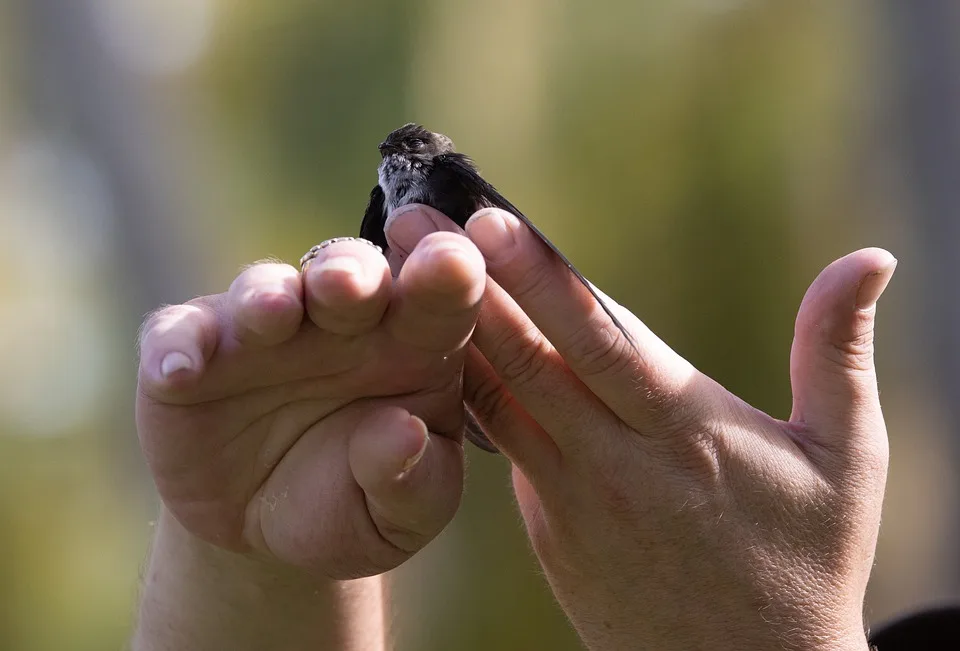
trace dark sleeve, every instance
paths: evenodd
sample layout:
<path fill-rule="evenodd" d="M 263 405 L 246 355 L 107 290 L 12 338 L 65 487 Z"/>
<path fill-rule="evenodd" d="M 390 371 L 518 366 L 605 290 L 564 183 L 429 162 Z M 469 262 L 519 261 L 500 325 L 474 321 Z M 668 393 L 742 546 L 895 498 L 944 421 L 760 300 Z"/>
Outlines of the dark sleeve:
<path fill-rule="evenodd" d="M 951 651 L 960 650 L 960 605 L 942 607 L 918 612 L 886 623 L 874 631 L 870 637 L 870 644 L 879 651 Z"/>

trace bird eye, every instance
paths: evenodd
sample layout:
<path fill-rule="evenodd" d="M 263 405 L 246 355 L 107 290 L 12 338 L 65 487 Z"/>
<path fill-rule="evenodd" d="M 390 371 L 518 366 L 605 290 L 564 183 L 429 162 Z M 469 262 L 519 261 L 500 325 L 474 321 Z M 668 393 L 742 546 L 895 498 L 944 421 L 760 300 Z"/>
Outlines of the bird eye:
<path fill-rule="evenodd" d="M 412 139 L 409 143 L 412 148 L 418 150 L 423 148 L 425 144 L 423 140 L 419 139 Z"/>

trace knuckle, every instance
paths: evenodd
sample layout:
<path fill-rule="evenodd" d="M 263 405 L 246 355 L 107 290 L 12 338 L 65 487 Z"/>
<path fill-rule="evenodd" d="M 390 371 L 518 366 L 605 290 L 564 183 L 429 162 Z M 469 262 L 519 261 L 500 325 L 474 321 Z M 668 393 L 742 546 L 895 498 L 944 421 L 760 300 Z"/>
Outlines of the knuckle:
<path fill-rule="evenodd" d="M 712 486 L 719 482 L 722 471 L 722 433 L 708 427 L 697 426 L 686 429 L 679 438 L 673 450 L 673 460 L 676 466 L 689 475 L 699 479 L 698 483 L 704 483 Z"/>
<path fill-rule="evenodd" d="M 364 517 L 352 517 L 342 522 L 347 527 L 328 545 L 318 545 L 315 534 L 305 527 L 293 529 L 283 551 L 296 562 L 334 580 L 352 580 L 375 575 L 394 568 L 408 559 L 413 554 L 397 544 L 380 529 L 381 524 L 374 520 L 371 514 Z"/>
<path fill-rule="evenodd" d="M 872 313 L 858 313 L 855 317 L 849 328 L 844 328 L 829 339 L 825 354 L 841 367 L 853 371 L 864 372 L 873 369 L 874 341 L 874 319 Z"/>
<path fill-rule="evenodd" d="M 579 327 L 570 335 L 567 348 L 572 359 L 576 360 L 580 373 L 588 377 L 615 374 L 628 369 L 635 361 L 631 353 L 632 349 L 623 334 L 615 328 L 610 328 L 598 318 L 594 317 Z"/>
<path fill-rule="evenodd" d="M 714 490 L 721 484 L 725 457 L 722 451 L 722 436 L 708 428 L 699 427 L 678 432 L 674 435 L 648 441 L 645 447 L 660 464 L 704 490 Z"/>
<path fill-rule="evenodd" d="M 864 372 L 869 371 L 873 368 L 874 346 L 873 332 L 872 330 L 857 334 L 854 338 L 834 341 L 829 349 L 828 355 L 839 365 L 850 370 Z"/>
<path fill-rule="evenodd" d="M 408 556 L 420 550 L 434 537 L 434 532 L 430 531 L 426 532 L 418 531 L 411 527 L 397 524 L 384 517 L 377 517 L 374 522 L 379 534 L 386 546 L 385 551 L 391 555 Z"/>
<path fill-rule="evenodd" d="M 656 394 L 650 401 L 652 417 L 649 422 L 651 431 L 645 433 L 643 440 L 654 454 L 666 464 L 681 471 L 685 476 L 696 478 L 699 483 L 714 485 L 722 474 L 724 460 L 727 455 L 725 442 L 729 428 L 749 428 L 750 424 L 738 422 L 739 409 L 734 406 L 689 398 L 676 392 Z"/>
<path fill-rule="evenodd" d="M 496 423 L 502 415 L 507 413 L 512 399 L 511 395 L 503 389 L 499 379 L 491 375 L 482 378 L 478 378 L 476 382 L 471 384 L 466 398 L 475 414 L 481 422 Z"/>
<path fill-rule="evenodd" d="M 415 276 L 411 275 L 401 279 L 400 288 L 401 301 L 405 301 L 412 310 L 430 318 L 453 319 L 460 319 L 467 315 L 472 315 L 478 310 L 480 297 L 483 289 L 477 278 L 468 277 L 455 278 L 455 274 L 419 274 Z"/>
<path fill-rule="evenodd" d="M 343 335 L 359 335 L 373 330 L 379 323 L 382 316 L 382 311 L 373 306 L 350 305 L 335 309 L 311 303 L 307 305 L 306 311 L 312 322 L 320 329 Z"/>
<path fill-rule="evenodd" d="M 388 509 L 381 508 L 368 499 L 367 503 L 370 521 L 372 522 L 374 539 L 367 546 L 379 559 L 381 568 L 388 568 L 398 564 L 427 545 L 438 534 L 453 515 L 459 503 L 459 495 L 453 500 L 448 495 L 443 504 L 434 504 L 430 512 L 399 518 Z"/>
<path fill-rule="evenodd" d="M 547 363 L 547 353 L 550 349 L 550 345 L 542 334 L 532 326 L 524 330 L 508 331 L 504 333 L 491 362 L 505 382 L 509 384 L 527 384 L 535 381 L 538 376 L 544 371 Z"/>

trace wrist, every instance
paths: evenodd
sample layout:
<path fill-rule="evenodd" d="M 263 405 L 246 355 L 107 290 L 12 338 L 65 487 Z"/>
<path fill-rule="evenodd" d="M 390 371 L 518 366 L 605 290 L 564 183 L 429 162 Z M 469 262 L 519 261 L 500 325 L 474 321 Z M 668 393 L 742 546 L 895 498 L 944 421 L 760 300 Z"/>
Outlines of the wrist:
<path fill-rule="evenodd" d="M 347 581 L 337 581 L 316 577 L 281 563 L 225 550 L 203 541 L 186 531 L 166 509 L 162 509 L 143 583 L 138 625 L 134 643 L 135 651 L 174 648 L 209 649 L 230 648 L 238 650 L 268 648 L 300 649 L 327 648 L 351 650 L 384 648 L 385 628 L 383 583 L 380 576 Z"/>
<path fill-rule="evenodd" d="M 636 607 L 620 610 L 608 606 L 587 612 L 562 606 L 586 648 L 595 651 L 630 648 L 654 648 L 667 651 L 707 647 L 713 651 L 739 651 L 743 649 L 778 649 L 793 651 L 871 651 L 861 616 L 831 616 L 822 612 L 795 612 L 789 616 L 781 616 L 767 610 L 761 616 L 755 611 L 692 608 L 687 604 L 674 602 L 675 611 L 685 614 L 675 620 L 676 626 L 652 627 Z M 724 601 L 718 597 L 717 603 Z"/>
<path fill-rule="evenodd" d="M 790 638 L 790 636 L 772 636 L 767 632 L 761 635 L 737 637 L 732 644 L 730 639 L 720 640 L 712 640 L 702 647 L 716 651 L 771 648 L 782 649 L 793 649 L 807 651 L 875 651 L 869 644 L 865 633 L 846 637 L 825 632 L 817 642 L 810 643 Z M 578 630 L 581 634 L 581 640 L 590 651 L 603 651 L 630 648 L 637 644 L 637 638 L 631 637 L 624 639 L 606 632 L 591 639 Z M 668 638 L 658 640 L 647 640 L 642 648 L 673 649 L 675 640 Z M 686 643 L 676 648 L 693 648 Z M 671 632 L 665 635 L 672 636 Z"/>

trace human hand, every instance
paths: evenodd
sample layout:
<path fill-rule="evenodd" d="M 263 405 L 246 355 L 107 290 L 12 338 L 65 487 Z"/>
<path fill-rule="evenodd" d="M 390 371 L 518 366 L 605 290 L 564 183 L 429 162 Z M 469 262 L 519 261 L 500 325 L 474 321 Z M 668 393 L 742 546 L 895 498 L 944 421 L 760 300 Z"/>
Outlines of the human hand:
<path fill-rule="evenodd" d="M 440 532 L 456 511 L 462 490 L 463 454 L 459 436 L 463 421 L 461 373 L 465 344 L 472 332 L 486 278 L 482 258 L 468 240 L 439 233 L 423 243 L 394 280 L 384 257 L 372 247 L 359 241 L 337 242 L 320 251 L 303 274 L 285 264 L 258 264 L 238 275 L 228 292 L 161 309 L 143 325 L 136 413 L 140 443 L 165 507 L 191 535 L 221 548 L 302 569 L 321 578 L 342 579 L 378 574 L 400 564 Z"/>
<path fill-rule="evenodd" d="M 467 233 L 485 256 L 491 277 L 467 362 L 465 388 L 468 401 L 493 442 L 514 462 L 514 486 L 528 533 L 557 599 L 591 649 L 866 649 L 861 608 L 877 539 L 888 452 L 873 363 L 874 305 L 893 274 L 895 259 L 880 249 L 861 250 L 830 265 L 811 286 L 800 308 L 791 359 L 794 408 L 789 421 L 777 420 L 749 406 L 692 367 L 621 306 L 614 307 L 636 341 L 635 349 L 564 266 L 512 214 L 484 209 L 467 222 Z M 441 214 L 426 208 L 393 217 L 387 228 L 392 248 L 416 253 L 418 238 L 433 230 L 456 230 Z"/>

